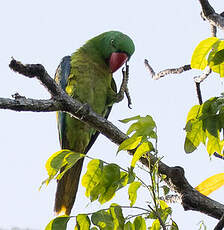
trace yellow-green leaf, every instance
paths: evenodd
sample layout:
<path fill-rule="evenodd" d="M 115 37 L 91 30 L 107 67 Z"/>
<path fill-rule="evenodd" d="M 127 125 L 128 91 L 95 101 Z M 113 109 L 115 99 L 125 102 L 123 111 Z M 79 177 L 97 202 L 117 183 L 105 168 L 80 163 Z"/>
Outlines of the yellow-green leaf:
<path fill-rule="evenodd" d="M 211 69 L 215 72 L 220 74 L 220 77 L 224 77 L 224 64 L 222 60 L 223 60 L 223 53 L 224 45 L 224 41 L 219 41 L 214 45 L 213 49 L 210 53 L 208 59 L 208 63 Z"/>
<path fill-rule="evenodd" d="M 94 159 L 89 162 L 87 166 L 87 170 L 86 174 L 82 177 L 82 187 L 83 185 L 86 189 L 85 195 L 88 197 L 90 197 L 90 194 L 91 192 L 100 181 L 101 180 L 102 172 L 102 161 L 98 160 L 99 159 Z"/>
<path fill-rule="evenodd" d="M 137 197 L 137 191 L 141 185 L 141 183 L 137 181 L 135 181 L 131 183 L 128 190 L 129 198 L 130 202 L 131 200 L 130 206 L 133 206 L 135 204 Z"/>
<path fill-rule="evenodd" d="M 208 138 L 207 147 L 207 151 L 209 155 L 215 154 L 213 153 L 216 152 L 220 154 L 221 155 L 222 155 L 222 151 L 224 144 L 224 140 L 222 141 L 220 141 L 220 137 L 218 129 L 217 131 L 217 136 L 215 136 L 211 134 L 207 131 L 206 133 Z"/>
<path fill-rule="evenodd" d="M 129 220 L 126 224 L 125 222 L 124 229 L 125 230 L 135 230 L 134 227 L 134 226 Z"/>
<path fill-rule="evenodd" d="M 133 224 L 135 228 L 135 230 L 146 230 L 146 226 L 145 219 L 140 216 L 136 217 L 133 223 Z"/>
<path fill-rule="evenodd" d="M 121 120 L 118 120 L 123 123 L 127 123 L 134 120 L 139 120 L 141 118 L 140 115 L 139 115 L 132 117 Z"/>
<path fill-rule="evenodd" d="M 134 168 L 137 161 L 146 153 L 151 151 L 153 147 L 151 144 L 150 147 L 148 142 L 143 142 L 137 149 L 134 154 L 132 159 L 131 166 Z"/>
<path fill-rule="evenodd" d="M 114 164 L 110 164 L 105 166 L 104 167 L 103 169 L 102 180 L 99 186 L 103 187 L 99 190 L 101 191 L 99 198 L 99 202 L 102 204 L 112 199 L 119 185 L 120 181 L 120 169 L 118 165 Z"/>
<path fill-rule="evenodd" d="M 76 226 L 77 230 L 89 230 L 90 228 L 90 222 L 89 217 L 85 214 L 78 214 L 76 218 L 77 224 Z"/>
<path fill-rule="evenodd" d="M 124 224 L 125 220 L 123 215 L 122 210 L 120 206 L 114 203 L 112 203 L 109 210 L 111 215 L 113 219 L 114 227 L 115 230 L 123 230 L 124 228 Z"/>
<path fill-rule="evenodd" d="M 165 201 L 161 200 L 159 200 L 160 206 L 162 210 L 165 210 L 166 208 L 170 208 L 169 207 Z"/>
<path fill-rule="evenodd" d="M 210 68 L 212 66 L 219 65 L 224 62 L 224 49 L 217 51 L 209 64 Z M 223 43 L 224 45 L 224 42 Z"/>
<path fill-rule="evenodd" d="M 205 143 L 206 137 L 206 135 L 203 129 L 203 124 L 202 120 L 196 120 L 191 122 L 191 130 L 187 132 L 186 139 L 185 137 L 184 149 L 186 153 L 190 153 L 194 151 L 199 145 L 201 142 L 204 143 Z"/>
<path fill-rule="evenodd" d="M 55 178 L 58 180 L 60 180 L 67 171 L 76 164 L 77 161 L 82 158 L 85 157 L 85 154 L 84 154 L 73 152 L 70 153 L 65 156 L 64 162 L 66 163 L 64 168 L 62 172 Z"/>
<path fill-rule="evenodd" d="M 158 219 L 157 219 L 155 220 L 154 220 L 150 229 L 151 230 L 160 230 L 160 223 Z"/>
<path fill-rule="evenodd" d="M 192 107 L 188 113 L 187 118 L 187 119 L 186 123 L 191 120 L 194 119 L 195 119 L 201 114 L 200 110 L 201 112 L 201 105 L 196 105 Z"/>
<path fill-rule="evenodd" d="M 118 152 L 122 150 L 128 150 L 135 149 L 138 145 L 141 142 L 142 138 L 141 136 L 138 137 L 134 135 L 133 136 L 129 138 L 122 142 L 118 149 Z"/>
<path fill-rule="evenodd" d="M 219 39 L 215 37 L 210 37 L 212 38 L 208 38 L 200 42 L 196 48 L 195 49 L 192 56 L 191 63 L 191 67 L 197 69 L 202 69 L 202 70 L 206 67 L 208 63 L 206 59 L 206 57 L 209 52 L 215 45 L 219 40 Z"/>
<path fill-rule="evenodd" d="M 49 176 L 53 177 L 53 176 L 57 174 L 57 173 L 60 169 L 62 167 L 67 163 L 63 161 L 67 154 L 74 153 L 70 150 L 64 149 L 59 151 L 51 155 L 49 159 L 47 161 L 45 165 L 47 171 Z"/>
<path fill-rule="evenodd" d="M 69 220 L 72 217 L 65 215 L 57 217 L 50 221 L 46 227 L 45 226 L 45 230 L 66 230 L 67 226 L 67 224 Z"/>
<path fill-rule="evenodd" d="M 194 188 L 198 191 L 204 195 L 208 196 L 209 194 L 218 189 L 222 186 L 224 185 L 224 173 L 221 173 L 214 175 L 208 178 L 202 182 L 196 187 Z"/>
<path fill-rule="evenodd" d="M 112 216 L 107 212 L 103 210 L 101 210 L 97 212 L 92 214 L 91 219 L 92 223 L 100 228 L 100 230 L 114 230 L 114 225 Z"/>
<path fill-rule="evenodd" d="M 49 176 L 46 180 L 43 181 L 39 189 L 45 184 L 48 185 L 51 180 L 54 179 L 61 179 L 61 178 L 67 170 L 73 166 L 77 161 L 85 156 L 84 154 L 74 152 L 70 150 L 64 149 L 61 150 L 51 155 L 49 159 L 47 161 L 45 165 L 47 172 Z M 61 168 L 64 167 L 65 165 L 65 167 L 62 173 L 58 174 Z"/>

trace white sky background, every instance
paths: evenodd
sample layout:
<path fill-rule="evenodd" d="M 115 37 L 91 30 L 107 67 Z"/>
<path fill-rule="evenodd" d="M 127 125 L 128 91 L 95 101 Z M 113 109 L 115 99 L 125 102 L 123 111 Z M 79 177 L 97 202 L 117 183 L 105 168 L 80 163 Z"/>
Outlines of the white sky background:
<path fill-rule="evenodd" d="M 44 65 L 50 75 L 53 76 L 58 64 L 63 56 L 71 54 L 87 40 L 103 32 L 111 30 L 118 30 L 127 34 L 133 39 L 136 46 L 136 51 L 130 62 L 130 77 L 129 88 L 133 103 L 133 110 L 128 109 L 126 100 L 115 105 L 109 119 L 122 130 L 126 130 L 127 126 L 122 124 L 117 120 L 137 115 L 152 115 L 158 126 L 159 140 L 159 153 L 164 156 L 163 161 L 171 166 L 179 165 L 184 167 L 187 179 L 194 186 L 213 174 L 223 172 L 223 162 L 213 158 L 211 162 L 203 146 L 190 155 L 185 154 L 183 148 L 185 134 L 183 130 L 187 114 L 191 106 L 198 103 L 193 78 L 200 71 L 190 71 L 180 75 L 168 76 L 158 81 L 152 81 L 142 62 L 148 57 L 150 63 L 157 71 L 190 63 L 191 55 L 198 42 L 210 36 L 210 30 L 208 24 L 201 19 L 199 2 L 194 0 L 183 1 L 175 0 L 166 1 L 162 0 L 152 1 L 148 0 L 136 1 L 119 0 L 109 1 L 61 1 L 43 0 L 35 1 L 21 0 L 19 1 L 5 1 L 1 3 L 0 10 L 0 74 L 1 78 L 0 91 L 0 97 L 8 97 L 17 92 L 27 97 L 34 98 L 48 98 L 49 94 L 43 86 L 35 79 L 28 79 L 11 71 L 8 67 L 11 56 L 25 63 L 40 63 Z M 0 110 L 0 119 L 1 162 L 0 171 L 1 179 L 0 190 L 0 228 L 9 229 L 15 226 L 20 228 L 43 229 L 53 216 L 53 206 L 56 183 L 51 183 L 48 187 L 38 191 L 41 181 L 46 178 L 45 163 L 49 156 L 59 150 L 59 146 L 55 113 L 48 113 L 14 112 Z M 180 204 L 174 205 L 173 217 L 181 230 L 198 229 L 197 223 L 203 219 L 210 230 L 215 226 L 216 220 L 195 212 L 185 212 Z M 129 156 L 124 152 L 115 157 L 117 147 L 101 135 L 89 155 L 101 158 L 109 162 L 116 162 L 125 167 Z M 212 96 L 218 96 L 223 90 L 223 84 L 217 75 L 213 75 L 202 84 L 203 99 L 207 99 Z M 91 211 L 95 206 L 99 209 L 100 205 L 96 203 L 90 204 L 84 196 L 84 190 L 80 189 L 75 207 L 72 214 Z M 223 187 L 210 196 L 223 203 Z M 113 201 L 128 205 L 127 193 L 122 196 L 117 195 Z M 223 1 L 209 1 L 220 13 L 223 9 Z M 121 70 L 116 75 L 116 80 L 121 79 Z M 141 205 L 141 198 L 148 195 L 140 195 L 137 204 Z"/>

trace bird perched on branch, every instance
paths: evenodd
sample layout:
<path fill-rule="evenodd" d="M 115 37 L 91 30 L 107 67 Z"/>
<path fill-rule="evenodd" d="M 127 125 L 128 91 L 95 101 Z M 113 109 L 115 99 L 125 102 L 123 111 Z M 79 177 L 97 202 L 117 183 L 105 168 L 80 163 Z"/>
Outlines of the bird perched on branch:
<path fill-rule="evenodd" d="M 101 34 L 88 41 L 80 48 L 70 56 L 67 56 L 63 58 L 56 72 L 55 77 L 56 82 L 67 92 L 67 94 L 83 103 L 87 103 L 95 112 L 107 118 L 114 103 L 119 102 L 123 98 L 120 94 L 125 93 L 125 82 L 117 94 L 116 84 L 111 75 L 130 59 L 135 49 L 133 41 L 126 35 L 117 31 L 110 31 Z M 94 143 L 99 134 L 100 133 L 87 124 L 79 120 L 64 112 L 57 112 L 57 118 L 60 144 L 62 149 L 68 149 L 73 151 L 86 154 Z M 69 215 L 74 203 L 78 187 L 80 175 L 83 163 L 83 157 L 74 166 L 68 170 L 58 182 L 55 201 L 55 212 L 58 214 L 65 214 Z"/>

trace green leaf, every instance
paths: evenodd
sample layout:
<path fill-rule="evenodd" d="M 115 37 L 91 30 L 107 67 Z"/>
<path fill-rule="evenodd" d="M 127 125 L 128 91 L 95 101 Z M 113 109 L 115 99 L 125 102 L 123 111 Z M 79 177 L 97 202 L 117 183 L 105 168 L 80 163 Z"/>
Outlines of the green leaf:
<path fill-rule="evenodd" d="M 161 200 L 159 200 L 160 206 L 162 210 L 163 210 L 169 207 L 165 201 Z"/>
<path fill-rule="evenodd" d="M 222 64 L 216 65 L 211 67 L 212 71 L 218 73 L 222 79 L 223 76 L 224 78 L 224 63 L 220 63 Z"/>
<path fill-rule="evenodd" d="M 120 179 L 120 169 L 118 165 L 114 164 L 108 164 L 110 165 L 106 165 L 103 169 L 102 180 L 100 184 L 101 186 L 101 193 L 99 197 L 99 202 L 102 204 L 112 199 L 115 194 L 115 192 L 117 189 L 119 185 Z"/>
<path fill-rule="evenodd" d="M 193 119 L 197 119 L 201 113 L 201 105 L 196 105 L 192 107 L 188 113 L 187 118 L 187 122 L 192 120 Z"/>
<path fill-rule="evenodd" d="M 121 171 L 120 174 L 119 186 L 118 189 L 119 189 L 127 185 L 128 184 L 132 183 L 135 179 L 135 173 L 134 175 L 133 170 L 131 171 L 130 169 L 128 173 Z"/>
<path fill-rule="evenodd" d="M 224 62 L 224 49 L 223 49 L 219 51 L 215 53 L 215 54 L 209 65 L 211 67 L 217 65 L 219 65 Z"/>
<path fill-rule="evenodd" d="M 69 220 L 72 217 L 64 215 L 62 216 L 56 217 L 55 219 L 51 220 L 45 228 L 45 230 L 66 230 L 67 226 L 67 224 Z"/>
<path fill-rule="evenodd" d="M 125 123 L 127 123 L 134 120 L 139 120 L 141 118 L 139 114 L 138 116 L 133 116 L 135 117 L 128 118 L 121 120 L 120 121 L 120 122 Z"/>
<path fill-rule="evenodd" d="M 190 153 L 194 151 L 199 145 L 201 142 L 204 143 L 205 143 L 206 137 L 206 135 L 203 129 L 203 122 L 200 120 L 196 120 L 191 122 L 191 130 L 187 132 L 186 138 L 185 140 L 184 149 L 186 153 Z"/>
<path fill-rule="evenodd" d="M 82 158 L 85 157 L 85 154 L 78 153 L 72 152 L 66 155 L 64 161 L 65 159 L 66 164 L 62 172 L 56 177 L 58 179 L 56 180 L 60 180 L 67 171 L 76 164 L 77 161 Z"/>
<path fill-rule="evenodd" d="M 161 214 L 161 218 L 164 223 L 167 221 L 168 215 L 169 217 L 172 213 L 172 209 L 169 207 L 168 207 L 164 210 L 162 210 L 160 216 Z"/>
<path fill-rule="evenodd" d="M 92 214 L 91 219 L 92 223 L 100 228 L 100 230 L 114 230 L 114 225 L 112 216 L 107 212 L 103 210 L 101 210 L 97 212 Z"/>
<path fill-rule="evenodd" d="M 154 210 L 153 209 L 150 213 L 149 211 L 149 216 L 148 214 L 147 218 L 152 219 L 157 219 L 157 216 Z"/>
<path fill-rule="evenodd" d="M 179 229 L 176 223 L 172 220 L 171 230 L 179 230 Z"/>
<path fill-rule="evenodd" d="M 209 155 L 215 154 L 213 153 L 216 152 L 221 155 L 222 155 L 222 150 L 224 145 L 224 141 L 220 141 L 220 138 L 218 134 L 218 137 L 211 135 L 208 131 L 207 134 L 208 138 L 207 147 L 207 151 Z"/>
<path fill-rule="evenodd" d="M 196 149 L 201 142 L 207 147 L 207 151 L 210 155 L 216 152 L 222 155 L 223 147 L 224 146 L 223 135 L 220 134 L 224 127 L 224 100 L 222 96 L 220 97 L 215 97 L 211 98 L 205 102 L 200 106 L 193 106 L 188 115 L 187 122 L 185 129 L 187 133 L 185 141 L 185 152 L 190 153 Z"/>
<path fill-rule="evenodd" d="M 124 224 L 125 220 L 123 215 L 121 207 L 118 205 L 113 203 L 113 205 L 112 203 L 109 210 L 111 215 L 113 219 L 114 227 L 114 229 L 119 230 L 123 230 L 124 228 Z"/>
<path fill-rule="evenodd" d="M 220 74 L 220 77 L 223 77 L 224 75 L 224 64 L 222 60 L 223 60 L 223 53 L 224 45 L 224 41 L 219 41 L 214 45 L 213 49 L 210 53 L 208 59 L 208 63 L 211 69 L 215 72 Z"/>
<path fill-rule="evenodd" d="M 63 161 L 65 160 L 64 159 L 68 154 L 72 153 L 74 153 L 70 150 L 63 149 L 63 150 L 57 152 L 52 155 L 51 156 L 47 161 L 45 165 L 47 172 L 49 176 L 49 177 L 53 178 L 57 173 L 60 169 L 62 167 L 67 163 Z"/>
<path fill-rule="evenodd" d="M 135 230 L 146 230 L 146 226 L 145 219 L 140 216 L 136 217 L 133 223 L 133 224 L 135 228 Z"/>
<path fill-rule="evenodd" d="M 149 229 L 152 230 L 160 230 L 160 223 L 158 219 L 156 219 L 152 224 L 151 228 Z"/>
<path fill-rule="evenodd" d="M 135 204 L 137 197 L 137 191 L 141 185 L 141 183 L 136 181 L 134 181 L 134 182 L 130 184 L 128 191 L 129 196 L 129 200 L 131 201 L 130 205 L 131 207 Z"/>
<path fill-rule="evenodd" d="M 114 164 L 110 164 L 103 167 L 101 176 L 100 176 L 98 184 L 91 189 L 90 195 L 91 201 L 98 200 L 102 204 L 112 199 L 114 195 L 120 184 L 120 169 L 118 165 Z"/>
<path fill-rule="evenodd" d="M 134 135 L 133 136 L 127 139 L 121 143 L 118 149 L 118 152 L 122 150 L 128 150 L 135 149 L 138 145 L 141 142 L 142 138 L 141 136 L 137 137 L 138 136 Z"/>
<path fill-rule="evenodd" d="M 136 131 L 136 134 L 134 135 L 141 136 L 156 138 L 156 135 L 154 131 L 153 130 L 156 126 L 156 125 L 152 117 L 148 115 L 145 117 L 141 117 L 138 121 L 138 122 L 132 124 L 128 130 L 127 133 L 127 135 L 131 134 L 134 131 Z"/>
<path fill-rule="evenodd" d="M 164 185 L 162 187 L 165 197 L 170 191 L 170 188 L 168 186 Z"/>
<path fill-rule="evenodd" d="M 70 150 L 64 149 L 52 154 L 52 155 L 47 161 L 45 165 L 47 172 L 49 177 L 45 180 L 42 183 L 39 189 L 40 189 L 43 184 L 44 184 L 48 185 L 51 180 L 54 179 L 60 179 L 68 169 L 72 167 L 77 161 L 85 156 L 85 155 L 80 153 L 76 153 Z M 61 174 L 57 175 L 62 167 L 65 167 L 63 172 Z"/>
<path fill-rule="evenodd" d="M 132 167 L 134 168 L 136 163 L 142 156 L 148 152 L 152 152 L 150 151 L 154 150 L 153 146 L 151 142 L 143 142 L 137 149 L 134 154 L 132 159 L 131 166 Z"/>
<path fill-rule="evenodd" d="M 135 230 L 134 226 L 129 220 L 126 224 L 125 222 L 124 229 L 125 230 Z"/>
<path fill-rule="evenodd" d="M 87 166 L 87 171 L 85 174 L 82 178 L 82 187 L 83 185 L 86 189 L 85 195 L 89 198 L 92 191 L 99 183 L 101 179 L 102 175 L 102 171 L 103 165 L 102 161 L 98 160 L 99 159 L 94 159 L 89 162 Z M 97 198 L 94 197 L 93 199 L 92 197 L 92 201 Z"/>
<path fill-rule="evenodd" d="M 89 217 L 85 214 L 80 214 L 78 215 L 77 215 L 76 219 L 77 223 L 76 228 L 77 226 L 77 230 L 88 230 L 90 229 L 90 225 L 91 225 Z"/>
<path fill-rule="evenodd" d="M 191 68 L 199 69 L 203 70 L 207 65 L 208 63 L 206 59 L 206 57 L 209 52 L 214 47 L 217 42 L 219 42 L 219 39 L 215 37 L 210 37 L 212 38 L 208 38 L 200 42 L 196 48 L 195 49 L 192 56 L 191 61 Z"/>

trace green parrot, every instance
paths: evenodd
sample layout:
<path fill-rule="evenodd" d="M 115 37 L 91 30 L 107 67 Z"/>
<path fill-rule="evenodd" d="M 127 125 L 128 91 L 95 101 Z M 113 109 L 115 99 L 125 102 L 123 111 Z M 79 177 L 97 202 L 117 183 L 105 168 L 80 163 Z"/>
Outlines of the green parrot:
<path fill-rule="evenodd" d="M 126 35 L 117 31 L 111 31 L 100 34 L 88 41 L 80 48 L 70 56 L 64 57 L 57 69 L 55 76 L 56 81 L 67 93 L 67 94 L 83 103 L 87 104 L 97 113 L 103 116 L 107 119 L 111 110 L 113 103 L 118 102 L 117 97 L 117 91 L 115 82 L 112 77 L 112 73 L 119 69 L 131 56 L 134 52 L 135 48 L 133 41 Z M 66 113 L 62 112 L 57 112 L 57 119 L 60 144 L 62 149 L 68 149 L 77 152 L 86 154 L 93 144 L 100 133 L 87 124 L 82 122 Z M 83 159 L 80 159 L 73 167 L 66 172 L 62 178 L 58 181 L 55 199 L 55 207 L 54 207 L 56 214 L 64 214 L 69 215 L 74 203 L 77 191 L 83 163 Z"/>

